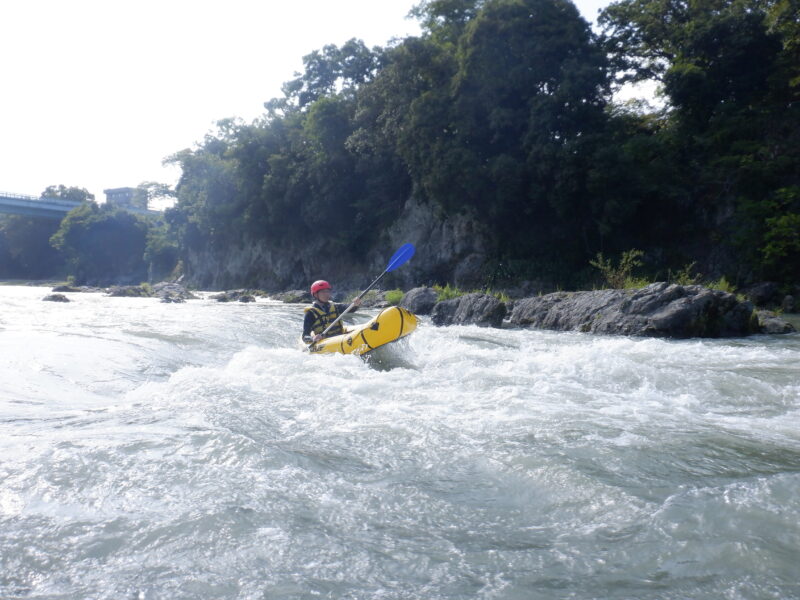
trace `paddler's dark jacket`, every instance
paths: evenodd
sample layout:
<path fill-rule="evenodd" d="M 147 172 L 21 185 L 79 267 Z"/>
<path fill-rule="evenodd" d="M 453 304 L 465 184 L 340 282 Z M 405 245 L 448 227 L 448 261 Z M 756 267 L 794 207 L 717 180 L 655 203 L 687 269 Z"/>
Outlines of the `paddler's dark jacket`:
<path fill-rule="evenodd" d="M 348 305 L 344 303 L 337 303 L 329 302 L 324 305 L 316 300 L 311 306 L 306 308 L 303 330 L 303 341 L 307 343 L 311 343 L 313 336 L 317 334 L 321 334 L 335 319 L 345 311 Z M 343 324 L 341 320 L 325 335 L 328 337 L 344 333 Z M 358 307 L 353 307 L 350 312 L 354 312 Z"/>

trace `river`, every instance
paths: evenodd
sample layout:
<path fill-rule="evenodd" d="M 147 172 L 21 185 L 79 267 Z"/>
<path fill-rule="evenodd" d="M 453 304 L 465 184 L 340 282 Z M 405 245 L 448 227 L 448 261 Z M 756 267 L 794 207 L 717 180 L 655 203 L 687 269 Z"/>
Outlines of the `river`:
<path fill-rule="evenodd" d="M 69 294 L 71 304 L 41 302 L 45 288 L 0 285 L 0 598 L 105 598 L 390 599 L 770 599 L 800 598 L 800 335 L 678 341 L 470 327 L 436 328 L 424 317 L 418 331 L 370 364 L 356 357 L 307 355 L 297 349 L 302 308 L 261 299 L 255 304 L 222 304 L 206 299 L 175 305 L 148 299 L 107 298 L 99 294 Z"/>

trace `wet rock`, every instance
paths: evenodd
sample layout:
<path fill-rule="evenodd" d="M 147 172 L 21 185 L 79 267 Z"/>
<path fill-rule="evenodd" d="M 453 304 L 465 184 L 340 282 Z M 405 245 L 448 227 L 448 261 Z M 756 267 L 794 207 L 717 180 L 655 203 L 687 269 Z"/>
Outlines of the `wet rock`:
<path fill-rule="evenodd" d="M 46 296 L 42 299 L 43 301 L 58 302 L 67 303 L 71 301 L 68 298 L 62 294 L 58 293 L 54 293 Z"/>
<path fill-rule="evenodd" d="M 190 299 L 200 299 L 181 284 L 172 282 L 161 282 L 153 286 L 153 294 L 161 299 L 162 302 L 170 303 L 180 303 Z"/>
<path fill-rule="evenodd" d="M 241 289 L 237 290 L 232 290 L 209 296 L 209 298 L 220 302 L 255 302 L 255 293 L 250 290 Z M 242 298 L 246 298 L 243 301 Z"/>
<path fill-rule="evenodd" d="M 83 288 L 66 285 L 58 285 L 60 286 L 53 287 L 51 291 L 53 292 L 57 292 L 78 293 L 83 292 Z"/>
<path fill-rule="evenodd" d="M 797 306 L 794 296 L 790 295 L 786 295 L 783 300 L 781 304 L 781 310 L 786 313 L 792 313 L 796 312 Z"/>
<path fill-rule="evenodd" d="M 428 287 L 418 287 L 412 289 L 405 293 L 405 294 L 398 305 L 417 315 L 427 315 L 431 313 L 438 300 L 438 292 L 432 288 Z"/>
<path fill-rule="evenodd" d="M 788 322 L 778 317 L 776 313 L 764 310 L 760 310 L 756 312 L 759 322 L 761 333 L 768 334 L 784 334 L 797 332 L 794 326 Z"/>
<path fill-rule="evenodd" d="M 298 289 L 270 295 L 272 299 L 286 303 L 309 303 L 313 301 L 313 298 L 308 290 L 302 290 Z"/>
<path fill-rule="evenodd" d="M 146 298 L 153 297 L 153 289 L 148 285 L 140 285 L 136 286 L 112 286 L 108 291 L 108 296 L 113 297 L 135 297 Z"/>
<path fill-rule="evenodd" d="M 780 303 L 779 287 L 777 283 L 771 282 L 762 282 L 746 288 L 744 291 L 745 296 L 757 306 L 776 306 Z"/>
<path fill-rule="evenodd" d="M 435 325 L 462 325 L 473 324 L 488 327 L 500 327 L 506 314 L 506 305 L 494 296 L 480 293 L 474 293 L 438 303 L 432 308 L 431 319 Z"/>
<path fill-rule="evenodd" d="M 577 331 L 604 334 L 675 338 L 704 337 L 737 337 L 759 332 L 760 328 L 750 302 L 741 302 L 732 294 L 695 285 L 683 286 L 661 282 L 636 290 L 607 290 L 580 292 L 561 292 L 520 300 L 515 306 L 509 322 L 513 325 L 563 331 Z"/>

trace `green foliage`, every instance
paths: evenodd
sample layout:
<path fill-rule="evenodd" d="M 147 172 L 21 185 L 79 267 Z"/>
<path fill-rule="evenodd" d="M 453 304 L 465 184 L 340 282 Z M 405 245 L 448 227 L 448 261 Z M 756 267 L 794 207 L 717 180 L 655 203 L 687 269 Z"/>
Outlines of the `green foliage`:
<path fill-rule="evenodd" d="M 0 220 L 0 277 L 20 279 L 41 279 L 61 275 L 65 266 L 65 256 L 50 245 L 49 240 L 59 227 L 59 221 L 54 219 L 35 218 L 17 215 L 1 215 Z"/>
<path fill-rule="evenodd" d="M 84 188 L 74 187 L 69 187 L 62 185 L 54 185 L 52 186 L 48 186 L 42 193 L 40 197 L 43 198 L 56 198 L 64 200 L 69 200 L 77 203 L 94 201 L 95 197 Z"/>
<path fill-rule="evenodd" d="M 670 269 L 668 277 L 668 280 L 673 283 L 680 285 L 696 285 L 700 284 L 703 274 L 697 273 L 693 275 L 692 272 L 695 268 L 697 261 L 693 261 L 674 273 Z"/>
<path fill-rule="evenodd" d="M 51 239 L 52 245 L 67 256 L 71 271 L 78 283 L 99 284 L 103 283 L 140 281 L 147 278 L 147 269 L 143 257 L 146 243 L 147 225 L 143 220 L 127 212 L 105 206 L 101 207 L 92 202 L 86 202 L 68 213 Z"/>
<path fill-rule="evenodd" d="M 267 102 L 264 118 L 249 124 L 227 119 L 195 149 L 181 151 L 169 160 L 182 168 L 175 207 L 147 235 L 146 261 L 160 273 L 200 252 L 216 256 L 257 241 L 277 252 L 295 252 L 307 239 L 324 246 L 340 260 L 355 261 L 366 255 L 401 213 L 409 197 L 428 204 L 441 219 L 464 214 L 473 217 L 489 240 L 487 254 L 506 266 L 504 279 L 545 279 L 568 286 L 589 280 L 587 262 L 599 269 L 613 288 L 646 283 L 630 274 L 645 250 L 654 271 L 685 263 L 685 247 L 705 266 L 710 256 L 727 257 L 728 264 L 714 265 L 742 280 L 771 277 L 787 283 L 800 270 L 797 233 L 800 160 L 800 36 L 794 0 L 681 2 L 674 0 L 618 0 L 602 13 L 603 36 L 597 36 L 568 0 L 423 0 L 412 12 L 422 23 L 423 34 L 370 50 L 359 40 L 324 47 L 303 57 L 303 71 L 283 87 L 284 96 Z M 613 105 L 611 84 L 634 80 L 660 83 L 667 107 L 655 110 L 639 104 Z M 669 277 L 686 284 L 700 281 L 692 263 Z M 255 271 L 240 276 L 254 282 L 269 275 Z M 622 258 L 617 266 L 597 251 Z M 453 273 L 431 273 L 444 282 Z M 486 285 L 497 286 L 498 275 L 491 275 Z M 464 293 L 447 287 L 443 294 Z"/>
<path fill-rule="evenodd" d="M 603 276 L 606 283 L 610 288 L 619 289 L 626 289 L 626 284 L 630 279 L 632 287 L 636 287 L 636 280 L 631 280 L 631 275 L 634 268 L 644 265 L 640 259 L 644 255 L 644 251 L 632 249 L 622 253 L 620 258 L 618 264 L 614 265 L 610 258 L 605 258 L 602 253 L 598 253 L 595 259 L 589 261 L 589 264 L 599 270 Z"/>
<path fill-rule="evenodd" d="M 437 284 L 432 287 L 438 293 L 437 301 L 440 302 L 460 297 L 466 294 L 467 292 L 455 286 L 451 287 L 449 283 L 443 286 Z"/>
<path fill-rule="evenodd" d="M 505 292 L 499 291 L 494 291 L 490 289 L 477 289 L 470 291 L 464 290 L 456 286 L 451 286 L 449 283 L 443 286 L 437 284 L 432 287 L 438 293 L 437 301 L 440 302 L 457 298 L 470 293 L 479 293 L 493 296 L 503 302 L 509 302 L 510 298 Z"/>
<path fill-rule="evenodd" d="M 730 283 L 728 281 L 726 277 L 722 276 L 717 280 L 706 283 L 706 287 L 710 289 L 717 290 L 733 294 L 737 289 Z"/>
<path fill-rule="evenodd" d="M 647 278 L 627 277 L 624 281 L 623 285 L 623 289 L 640 289 L 649 285 L 654 282 Z"/>
<path fill-rule="evenodd" d="M 400 303 L 405 293 L 400 289 L 396 289 L 392 290 L 385 291 L 384 297 L 385 301 L 391 305 L 395 306 Z"/>

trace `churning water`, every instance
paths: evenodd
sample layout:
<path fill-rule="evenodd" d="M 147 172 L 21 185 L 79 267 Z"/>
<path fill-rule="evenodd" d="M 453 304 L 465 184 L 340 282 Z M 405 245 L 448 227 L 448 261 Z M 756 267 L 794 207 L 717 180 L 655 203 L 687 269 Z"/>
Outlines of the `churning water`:
<path fill-rule="evenodd" d="M 800 598 L 800 335 L 707 341 L 675 341 L 470 327 L 435 328 L 424 318 L 418 332 L 370 364 L 351 356 L 312 356 L 297 350 L 302 307 L 265 301 L 243 306 L 200 300 L 178 305 L 74 293 L 71 304 L 42 303 L 43 288 L 0 287 L 0 598 L 525 599 Z"/>

